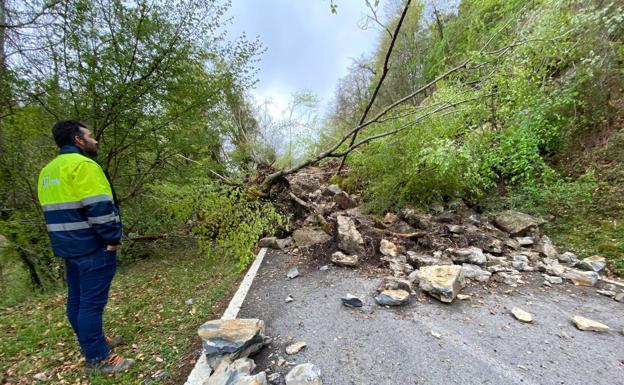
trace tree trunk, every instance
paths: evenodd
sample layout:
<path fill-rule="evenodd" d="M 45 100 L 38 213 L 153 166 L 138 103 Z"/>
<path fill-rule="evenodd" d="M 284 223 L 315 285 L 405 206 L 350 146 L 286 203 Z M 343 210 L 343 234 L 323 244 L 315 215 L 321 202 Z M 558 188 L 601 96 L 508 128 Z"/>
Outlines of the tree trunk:
<path fill-rule="evenodd" d="M 6 0 L 0 0 L 0 165 L 4 157 L 4 137 L 3 116 L 6 110 L 6 99 L 8 96 L 7 76 L 5 44 L 6 40 L 6 26 L 7 22 L 6 13 Z"/>
<path fill-rule="evenodd" d="M 38 274 L 34 263 L 29 257 L 27 252 L 23 249 L 19 249 L 18 252 L 20 258 L 25 265 L 28 271 L 33 285 L 35 289 L 43 289 L 43 284 Z"/>

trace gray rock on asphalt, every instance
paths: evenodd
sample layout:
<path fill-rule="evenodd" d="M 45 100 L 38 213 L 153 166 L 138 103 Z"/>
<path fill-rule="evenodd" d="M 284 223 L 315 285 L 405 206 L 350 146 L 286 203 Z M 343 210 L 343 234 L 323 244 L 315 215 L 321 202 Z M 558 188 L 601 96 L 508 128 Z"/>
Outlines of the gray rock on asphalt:
<path fill-rule="evenodd" d="M 363 305 L 363 301 L 359 298 L 358 297 L 351 294 L 346 294 L 345 296 L 341 298 L 342 303 L 347 307 L 354 308 L 362 307 Z"/>
<path fill-rule="evenodd" d="M 579 330 L 588 331 L 605 332 L 611 329 L 608 326 L 602 323 L 577 315 L 573 317 L 572 321 Z"/>
<path fill-rule="evenodd" d="M 286 275 L 288 279 L 293 279 L 299 276 L 299 272 L 297 268 L 296 267 L 292 267 L 294 268 L 289 269 Z"/>
<path fill-rule="evenodd" d="M 396 290 L 385 290 L 380 293 L 375 297 L 375 301 L 381 306 L 400 306 L 409 303 L 410 299 L 410 293 L 404 290 L 398 289 Z"/>
<path fill-rule="evenodd" d="M 419 280 L 419 285 L 420 289 L 426 292 L 433 297 L 445 303 L 451 303 L 455 298 L 459 292 L 465 285 L 464 275 L 461 266 L 453 265 L 438 265 L 436 266 L 426 266 L 420 269 L 418 274 Z"/>
<path fill-rule="evenodd" d="M 307 346 L 305 341 L 298 341 L 286 347 L 285 352 L 290 355 L 292 355 L 296 354 L 302 349 Z"/>
<path fill-rule="evenodd" d="M 514 307 L 511 311 L 512 315 L 521 322 L 530 323 L 533 321 L 532 315 L 529 313 L 520 308 L 516 307 Z"/>
<path fill-rule="evenodd" d="M 295 366 L 286 376 L 285 381 L 286 385 L 322 385 L 320 368 L 310 363 L 306 363 Z"/>

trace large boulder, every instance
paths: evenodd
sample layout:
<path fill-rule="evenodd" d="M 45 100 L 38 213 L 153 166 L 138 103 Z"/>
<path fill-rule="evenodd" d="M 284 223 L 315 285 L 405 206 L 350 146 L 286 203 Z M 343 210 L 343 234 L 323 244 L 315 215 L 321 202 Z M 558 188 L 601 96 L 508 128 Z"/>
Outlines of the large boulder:
<path fill-rule="evenodd" d="M 265 330 L 264 321 L 257 319 L 234 319 L 232 320 L 215 320 L 207 322 L 200 326 L 198 333 L 199 337 L 203 340 L 203 346 L 206 352 L 208 358 L 228 355 L 233 359 L 241 357 L 246 357 L 261 349 L 265 343 L 265 338 L 264 334 Z"/>
<path fill-rule="evenodd" d="M 422 267 L 419 274 L 419 285 L 420 289 L 437 299 L 443 302 L 448 303 L 452 302 L 459 292 L 464 287 L 465 282 L 461 266 L 453 265 L 435 265 Z"/>
<path fill-rule="evenodd" d="M 285 381 L 286 385 L 322 385 L 321 376 L 321 371 L 317 366 L 310 363 L 306 363 L 295 366 L 286 376 Z"/>
<path fill-rule="evenodd" d="M 267 385 L 267 379 L 265 371 L 254 375 L 250 373 L 255 369 L 255 365 L 254 361 L 248 358 L 241 358 L 232 362 L 228 359 L 222 360 L 217 366 L 214 372 L 202 385 L 221 385 L 225 384 L 232 385 Z"/>
<path fill-rule="evenodd" d="M 298 247 L 303 248 L 325 243 L 331 240 L 333 238 L 321 229 L 317 227 L 302 227 L 302 228 L 295 230 L 293 234 L 293 239 L 295 243 Z"/>
<path fill-rule="evenodd" d="M 364 241 L 361 234 L 359 233 L 353 220 L 346 216 L 340 215 L 337 217 L 338 233 L 338 247 L 348 254 L 361 254 Z"/>
<path fill-rule="evenodd" d="M 537 228 L 545 223 L 543 219 L 531 216 L 527 214 L 511 210 L 508 210 L 497 214 L 494 219 L 494 224 L 502 230 L 513 236 L 523 236 L 532 228 Z"/>

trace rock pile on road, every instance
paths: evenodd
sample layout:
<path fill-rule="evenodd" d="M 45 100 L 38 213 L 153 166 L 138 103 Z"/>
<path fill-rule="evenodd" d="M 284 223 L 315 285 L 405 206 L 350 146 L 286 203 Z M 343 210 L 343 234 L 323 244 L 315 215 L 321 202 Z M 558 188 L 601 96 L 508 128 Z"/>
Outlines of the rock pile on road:
<path fill-rule="evenodd" d="M 257 319 L 235 319 L 233 320 L 215 320 L 207 322 L 200 326 L 198 333 L 202 340 L 208 364 L 212 370 L 210 375 L 202 384 L 207 385 L 267 385 L 269 380 L 272 384 L 279 380 L 279 374 L 274 373 L 269 376 L 264 371 L 251 375 L 256 366 L 254 361 L 248 357 L 270 343 L 270 339 L 264 335 L 265 331 L 264 321 Z M 309 363 L 296 366 L 285 377 L 286 385 L 301 385 L 305 384 L 322 385 L 319 368 Z M 286 349 L 287 354 L 296 354 L 307 345 L 304 341 L 300 341 L 289 345 Z"/>
<path fill-rule="evenodd" d="M 289 188 L 288 203 L 295 220 L 292 240 L 266 239 L 260 242 L 271 247 L 286 249 L 294 253 L 305 253 L 325 264 L 328 260 L 337 266 L 386 272 L 387 277 L 375 296 L 376 301 L 382 305 L 408 304 L 410 295 L 418 289 L 443 302 L 451 303 L 466 285 L 505 285 L 516 287 L 525 283 L 524 274 L 542 274 L 546 286 L 556 285 L 568 280 L 576 285 L 597 286 L 601 294 L 610 296 L 617 300 L 624 300 L 624 287 L 605 287 L 601 280 L 607 269 L 606 258 L 594 256 L 580 260 L 571 252 L 560 253 L 548 236 L 540 233 L 544 220 L 521 212 L 507 211 L 486 215 L 479 214 L 460 201 L 450 203 L 447 207 L 433 207 L 433 213 L 426 213 L 413 208 L 406 208 L 396 213 L 388 213 L 381 219 L 363 213 L 359 206 L 360 196 L 348 194 L 337 185 L 328 183 L 329 173 L 319 168 L 311 167 L 288 177 Z M 404 290 L 409 297 L 389 295 L 386 291 Z"/>

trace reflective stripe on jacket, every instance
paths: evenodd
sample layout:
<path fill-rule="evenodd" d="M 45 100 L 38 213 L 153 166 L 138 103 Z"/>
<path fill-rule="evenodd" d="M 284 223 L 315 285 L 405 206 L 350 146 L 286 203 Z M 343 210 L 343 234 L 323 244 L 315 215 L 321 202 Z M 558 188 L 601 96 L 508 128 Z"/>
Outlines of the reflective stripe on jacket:
<path fill-rule="evenodd" d="M 57 157 L 44 167 L 39 176 L 38 185 L 38 197 L 43 210 L 54 254 L 61 257 L 71 258 L 87 255 L 108 244 L 119 244 L 122 227 L 118 209 L 114 202 L 112 188 L 99 164 L 83 154 L 81 150 L 74 146 L 64 146 Z"/>

